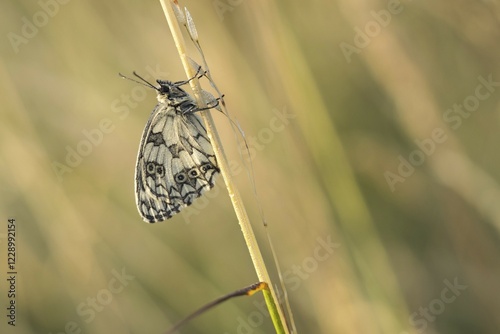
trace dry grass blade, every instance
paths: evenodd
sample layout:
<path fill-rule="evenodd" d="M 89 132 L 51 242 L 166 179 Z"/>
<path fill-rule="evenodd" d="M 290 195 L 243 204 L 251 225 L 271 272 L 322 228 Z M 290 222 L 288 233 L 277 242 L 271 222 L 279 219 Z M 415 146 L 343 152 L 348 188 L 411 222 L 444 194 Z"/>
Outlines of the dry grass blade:
<path fill-rule="evenodd" d="M 289 333 L 283 312 L 278 306 L 278 299 L 269 275 L 257 242 L 245 208 L 238 190 L 232 180 L 230 173 L 229 165 L 225 156 L 222 145 L 210 113 L 202 110 L 201 115 L 205 123 L 208 135 L 211 141 L 225 184 L 239 223 L 259 281 L 266 282 L 269 286 L 269 290 L 264 290 L 264 297 L 274 325 L 277 333 Z M 194 76 L 194 70 L 190 65 L 190 58 L 187 56 L 185 44 L 176 16 L 173 9 L 174 4 L 165 0 L 160 0 L 163 9 L 171 32 L 188 79 Z M 206 107 L 206 103 L 203 99 L 198 79 L 190 80 L 191 87 L 198 104 L 201 108 Z"/>

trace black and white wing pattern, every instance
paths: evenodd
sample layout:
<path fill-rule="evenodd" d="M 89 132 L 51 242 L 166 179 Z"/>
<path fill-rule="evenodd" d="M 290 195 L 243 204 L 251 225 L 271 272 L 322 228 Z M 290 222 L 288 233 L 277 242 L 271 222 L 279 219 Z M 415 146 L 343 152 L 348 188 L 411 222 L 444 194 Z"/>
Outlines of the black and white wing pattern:
<path fill-rule="evenodd" d="M 139 212 L 144 221 L 151 223 L 162 221 L 170 218 L 214 186 L 215 178 L 220 172 L 212 147 L 202 120 L 196 113 L 199 109 L 193 98 L 179 86 L 188 82 L 173 82 L 157 80 L 160 85 L 157 89 L 159 102 L 153 111 L 145 127 L 140 144 L 135 173 L 135 183 L 136 201 Z"/>

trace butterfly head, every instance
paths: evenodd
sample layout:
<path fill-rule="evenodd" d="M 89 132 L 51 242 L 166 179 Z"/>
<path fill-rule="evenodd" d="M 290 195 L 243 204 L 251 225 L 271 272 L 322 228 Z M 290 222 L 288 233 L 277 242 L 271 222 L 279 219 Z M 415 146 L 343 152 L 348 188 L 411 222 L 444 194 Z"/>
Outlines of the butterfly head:
<path fill-rule="evenodd" d="M 157 98 L 160 103 L 164 103 L 168 105 L 174 106 L 178 106 L 185 103 L 192 100 L 190 96 L 182 89 L 178 83 L 174 82 L 167 81 L 161 80 L 157 80 L 157 82 L 160 86 L 156 87 L 157 93 L 158 91 Z"/>
<path fill-rule="evenodd" d="M 185 98 L 187 94 L 180 86 L 170 81 L 161 80 L 157 80 L 157 82 L 160 86 L 157 90 L 159 95 L 162 95 L 168 99 Z"/>

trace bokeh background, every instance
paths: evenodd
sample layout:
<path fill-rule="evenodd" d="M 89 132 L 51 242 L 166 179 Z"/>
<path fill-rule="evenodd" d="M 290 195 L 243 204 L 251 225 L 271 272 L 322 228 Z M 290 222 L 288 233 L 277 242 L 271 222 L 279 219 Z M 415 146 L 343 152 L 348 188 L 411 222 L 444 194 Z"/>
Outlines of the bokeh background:
<path fill-rule="evenodd" d="M 192 14 L 215 82 L 224 94 L 231 116 L 240 123 L 250 145 L 258 202 L 239 153 L 240 141 L 224 116 L 212 110 L 238 185 L 271 271 L 275 273 L 258 203 L 268 221 L 299 333 L 498 333 L 500 329 L 500 243 L 499 131 L 500 113 L 500 6 L 498 1 L 392 1 L 346 0 L 276 1 L 194 0 L 181 2 Z M 2 333 L 160 333 L 206 302 L 258 280 L 221 178 L 217 187 L 187 210 L 166 222 L 150 225 L 142 222 L 135 208 L 133 178 L 136 154 L 143 127 L 156 101 L 155 92 L 117 76 L 135 70 L 150 79 L 182 80 L 186 78 L 158 1 L 22 1 L 2 1 L 0 83 L 1 133 L 0 194 L 0 296 Z M 273 333 L 273 327 L 262 306 L 262 294 L 232 300 L 192 321 L 181 333 Z M 17 327 L 6 325 L 7 219 L 11 216 L 17 220 Z M 201 59 L 188 42 L 191 57 Z"/>

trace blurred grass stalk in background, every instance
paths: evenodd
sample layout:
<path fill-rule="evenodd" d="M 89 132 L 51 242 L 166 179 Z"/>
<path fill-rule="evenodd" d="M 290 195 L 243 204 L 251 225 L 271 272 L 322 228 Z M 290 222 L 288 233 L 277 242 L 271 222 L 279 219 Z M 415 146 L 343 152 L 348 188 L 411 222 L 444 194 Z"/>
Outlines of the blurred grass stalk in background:
<path fill-rule="evenodd" d="M 304 55 L 295 36 L 288 29 L 284 29 L 287 25 L 286 19 L 274 5 L 262 0 L 253 8 L 257 10 L 253 14 L 264 22 L 272 22 L 277 28 L 275 39 L 271 39 L 268 33 L 270 27 L 262 25 L 256 27 L 256 35 L 264 45 L 270 66 L 278 72 L 277 78 L 281 79 L 277 85 L 282 87 L 282 94 L 296 110 L 308 110 L 315 113 L 299 113 L 297 122 L 314 163 L 323 179 L 325 187 L 325 194 L 337 213 L 339 227 L 350 241 L 346 245 L 352 266 L 351 273 L 344 273 L 352 278 L 358 287 L 358 292 L 369 300 L 377 301 L 364 316 L 377 319 L 378 331 L 385 333 L 395 333 L 405 325 L 400 322 L 407 310 L 403 298 L 395 287 L 397 282 L 387 258 L 386 252 L 381 243 L 371 217 L 345 153 L 332 119 L 320 93 L 321 88 L 313 78 Z M 322 317 L 336 319 L 335 310 L 325 307 Z M 377 276 L 383 276 L 385 281 L 375 280 Z M 369 256 L 373 260 L 369 262 L 365 261 Z M 336 298 L 334 293 L 329 298 Z M 393 309 L 388 309 L 389 304 Z"/>

